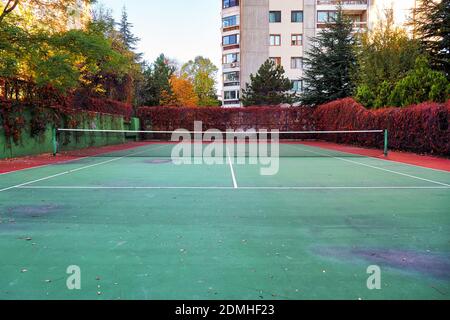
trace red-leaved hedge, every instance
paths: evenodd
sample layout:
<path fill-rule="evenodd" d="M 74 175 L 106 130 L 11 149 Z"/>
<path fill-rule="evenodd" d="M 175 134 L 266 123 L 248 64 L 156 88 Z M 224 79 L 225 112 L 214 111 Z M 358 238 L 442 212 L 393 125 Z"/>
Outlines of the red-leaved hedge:
<path fill-rule="evenodd" d="M 216 129 L 224 131 L 228 129 L 240 130 L 257 129 L 278 129 L 284 131 L 293 130 L 297 131 L 314 130 L 314 125 L 312 109 L 306 108 L 255 107 L 237 108 L 200 107 L 192 108 L 167 107 L 142 107 L 138 109 L 137 114 L 141 120 L 144 130 L 170 131 L 182 128 L 191 131 L 194 129 L 194 121 L 203 121 L 203 130 L 212 129 Z"/>
<path fill-rule="evenodd" d="M 68 108 L 82 109 L 80 110 L 86 111 L 116 115 L 121 115 L 128 119 L 133 116 L 133 107 L 129 104 L 113 100 L 108 99 L 104 99 L 94 98 L 89 97 L 81 100 L 76 98 L 70 99 L 68 103 L 66 103 Z"/>
<path fill-rule="evenodd" d="M 317 108 L 314 113 L 315 122 L 319 130 L 357 130 L 380 129 L 388 129 L 389 135 L 389 144 L 392 149 L 439 155 L 450 156 L 450 100 L 446 103 L 424 103 L 403 108 L 388 108 L 372 111 L 365 108 L 350 98 L 346 98 L 328 103 Z M 333 137 L 329 140 L 342 143 L 356 144 L 368 147 L 375 147 L 379 148 L 384 144 L 381 135 L 342 135 Z"/>
<path fill-rule="evenodd" d="M 260 107 L 236 108 L 190 108 L 168 107 L 139 107 L 137 114 L 140 119 L 144 130 L 170 131 L 182 128 L 193 131 L 194 121 L 203 121 L 203 130 L 212 128 L 224 131 L 228 129 L 240 130 L 257 129 L 278 129 L 282 131 L 299 131 L 322 130 L 328 131 L 343 130 L 369 130 L 388 129 L 390 148 L 400 150 L 439 155 L 450 156 L 450 100 L 446 103 L 425 103 L 404 108 L 386 108 L 373 111 L 366 109 L 351 98 L 347 98 L 327 103 L 316 108 L 304 107 L 293 107 L 289 108 L 264 106 Z M 324 135 L 320 138 L 334 142 L 359 145 L 372 148 L 383 148 L 383 134 L 344 134 L 342 135 Z"/>

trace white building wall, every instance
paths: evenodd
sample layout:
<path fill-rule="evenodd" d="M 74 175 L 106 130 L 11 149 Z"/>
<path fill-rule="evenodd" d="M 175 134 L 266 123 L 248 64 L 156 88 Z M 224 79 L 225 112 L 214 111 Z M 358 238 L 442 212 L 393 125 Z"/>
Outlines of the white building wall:
<path fill-rule="evenodd" d="M 303 73 L 302 70 L 291 68 L 291 57 L 303 57 L 303 46 L 291 46 L 291 34 L 301 34 L 304 38 L 304 29 L 303 27 L 304 23 L 291 23 L 291 11 L 303 11 L 303 0 L 288 0 L 280 1 L 270 0 L 269 11 L 281 11 L 282 15 L 281 23 L 269 23 L 269 33 L 272 34 L 281 35 L 281 46 L 269 46 L 269 57 L 281 57 L 281 63 L 284 68 L 287 77 L 292 80 L 297 80 L 301 78 Z"/>
<path fill-rule="evenodd" d="M 291 57 L 304 57 L 310 45 L 311 39 L 326 25 L 318 21 L 318 11 L 337 10 L 337 0 L 240 0 L 240 6 L 222 10 L 222 16 L 240 15 L 240 25 L 238 30 L 223 32 L 223 35 L 237 33 L 242 37 L 238 49 L 223 50 L 223 53 L 239 52 L 241 57 L 240 63 L 232 68 L 224 65 L 224 72 L 240 71 L 240 89 L 245 88 L 245 83 L 249 81 L 249 74 L 256 73 L 262 63 L 269 58 L 281 58 L 281 63 L 285 70 L 287 77 L 291 80 L 301 80 L 305 70 L 291 68 Z M 343 0 L 343 6 L 344 14 L 351 16 L 355 23 L 355 32 L 373 28 L 380 19 L 385 19 L 387 10 L 392 10 L 394 17 L 394 21 L 396 25 L 405 27 L 405 23 L 412 18 L 413 10 L 418 4 L 419 0 L 363 0 L 359 1 L 349 0 Z M 269 11 L 282 11 L 281 23 L 269 23 Z M 303 23 L 291 23 L 291 13 L 295 10 L 303 11 Z M 291 46 L 291 34 L 302 34 L 304 43 L 300 46 Z M 281 35 L 281 46 L 270 46 L 269 37 L 271 35 Z M 224 87 L 224 90 L 238 90 L 239 87 Z M 230 105 L 236 107 L 240 104 Z"/>

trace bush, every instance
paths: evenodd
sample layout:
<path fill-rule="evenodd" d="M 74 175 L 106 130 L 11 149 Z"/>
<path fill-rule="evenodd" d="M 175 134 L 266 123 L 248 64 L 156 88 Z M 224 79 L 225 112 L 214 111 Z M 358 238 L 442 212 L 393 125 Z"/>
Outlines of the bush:
<path fill-rule="evenodd" d="M 76 95 L 69 97 L 65 99 L 60 103 L 63 108 L 69 110 L 73 109 L 93 112 L 124 116 L 124 117 L 128 119 L 132 117 L 134 112 L 132 105 L 114 100 L 106 99 L 94 98 L 83 95 Z"/>
<path fill-rule="evenodd" d="M 236 108 L 200 107 L 194 108 L 166 107 L 143 107 L 138 109 L 137 114 L 143 125 L 144 130 L 156 130 L 169 131 L 181 128 L 193 131 L 194 121 L 202 121 L 205 130 L 213 128 L 224 131 L 228 129 L 240 130 L 257 129 L 279 129 L 283 131 L 293 130 L 297 131 L 314 130 L 313 112 L 313 108 L 285 108 L 279 107 L 257 106 L 258 107 Z"/>
<path fill-rule="evenodd" d="M 390 138 L 390 148 L 399 150 L 448 156 L 450 155 L 450 132 L 449 128 L 450 114 L 450 100 L 446 103 L 424 103 L 404 108 L 388 108 L 369 111 L 352 99 L 347 98 L 319 106 L 316 110 L 314 116 L 318 130 L 367 130 L 388 129 Z M 382 148 L 383 144 L 383 135 L 342 135 L 335 137 L 330 137 L 331 141 L 342 143 L 353 144 L 369 147 Z"/>
<path fill-rule="evenodd" d="M 375 101 L 376 97 L 374 93 L 369 87 L 368 85 L 364 84 L 357 87 L 356 91 L 355 98 L 358 102 L 366 106 L 373 106 Z"/>
<path fill-rule="evenodd" d="M 390 148 L 399 150 L 448 156 L 450 155 L 450 132 L 449 128 L 450 114 L 450 100 L 446 103 L 424 103 L 404 108 L 389 108 L 374 110 L 368 110 L 351 98 L 346 98 L 322 105 L 316 108 L 302 107 L 257 107 L 224 109 L 218 108 L 143 107 L 138 109 L 137 114 L 140 118 L 144 130 L 171 131 L 181 128 L 193 131 L 194 121 L 202 121 L 204 130 L 214 128 L 223 131 L 230 129 L 239 130 L 258 129 L 278 129 L 282 131 L 299 131 L 322 130 L 326 131 L 345 130 L 369 130 L 388 129 L 390 138 Z M 383 148 L 383 134 L 342 134 L 338 135 L 325 135 L 319 138 L 338 143 L 352 144 L 372 148 Z"/>
<path fill-rule="evenodd" d="M 100 113 L 104 113 L 116 115 L 121 115 L 128 119 L 133 115 L 133 107 L 129 104 L 113 100 L 105 99 L 89 98 L 89 105 L 83 110 L 90 111 Z"/>
<path fill-rule="evenodd" d="M 397 83 L 389 98 L 388 105 L 399 106 L 405 106 L 426 101 L 444 102 L 449 98 L 450 90 L 450 84 L 443 73 L 436 71 L 434 71 L 429 67 L 427 59 L 423 57 L 419 57 L 416 61 L 416 66 L 408 75 Z"/>

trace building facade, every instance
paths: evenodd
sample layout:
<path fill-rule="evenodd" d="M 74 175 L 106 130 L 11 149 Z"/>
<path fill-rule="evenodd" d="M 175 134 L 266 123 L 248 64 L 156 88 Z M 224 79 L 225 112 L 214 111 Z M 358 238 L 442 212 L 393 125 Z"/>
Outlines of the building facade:
<path fill-rule="evenodd" d="M 270 58 L 277 64 L 281 64 L 292 83 L 292 91 L 301 92 L 303 88 L 303 59 L 312 38 L 332 20 L 337 10 L 337 3 L 341 2 L 344 14 L 354 22 L 355 33 L 373 28 L 379 20 L 385 18 L 387 11 L 392 11 L 396 25 L 403 25 L 411 16 L 417 0 L 404 0 L 400 1 L 388 0 L 242 0 L 222 0 L 222 86 L 223 107 L 241 107 L 240 98 L 242 90 L 250 80 L 250 74 L 255 74 L 263 62 Z"/>

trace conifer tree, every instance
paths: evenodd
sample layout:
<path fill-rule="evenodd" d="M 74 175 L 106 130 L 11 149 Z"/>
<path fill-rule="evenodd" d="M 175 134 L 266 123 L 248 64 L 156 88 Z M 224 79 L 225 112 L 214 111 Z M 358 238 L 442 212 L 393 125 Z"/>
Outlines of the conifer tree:
<path fill-rule="evenodd" d="M 352 22 L 345 18 L 343 14 L 342 7 L 339 6 L 335 17 L 320 32 L 318 36 L 313 38 L 312 45 L 306 54 L 305 63 L 304 92 L 301 96 L 302 103 L 306 105 L 317 105 L 338 99 L 351 96 L 354 90 L 355 85 L 353 79 L 352 74 L 356 65 L 356 56 L 354 48 L 356 39 L 353 33 L 353 26 Z"/>
<path fill-rule="evenodd" d="M 431 63 L 434 69 L 444 72 L 449 80 L 450 78 L 450 0 L 422 0 L 419 5 L 414 11 L 414 18 L 411 23 L 414 28 L 414 34 L 421 42 L 424 48 L 429 55 Z"/>
<path fill-rule="evenodd" d="M 285 75 L 285 71 L 281 65 L 276 65 L 275 62 L 269 59 L 263 63 L 263 64 L 255 75 L 251 74 L 250 77 L 250 84 L 247 83 L 242 95 L 242 101 L 244 106 L 263 105 L 276 105 L 285 103 L 290 104 L 295 101 L 295 94 L 290 91 L 292 88 L 292 83 Z"/>
<path fill-rule="evenodd" d="M 121 20 L 118 24 L 118 30 L 122 38 L 124 44 L 127 49 L 131 51 L 135 51 L 137 47 L 137 43 L 141 40 L 133 34 L 131 30 L 133 28 L 133 24 L 128 21 L 128 14 L 126 8 L 127 7 L 123 7 Z"/>
<path fill-rule="evenodd" d="M 170 80 L 175 71 L 174 67 L 170 65 L 169 60 L 162 53 L 155 61 L 152 65 L 147 67 L 144 72 L 144 80 L 143 87 L 141 91 L 141 96 L 142 104 L 149 106 L 156 106 L 161 105 L 164 99 L 163 95 L 164 96 L 170 96 L 172 92 Z"/>

